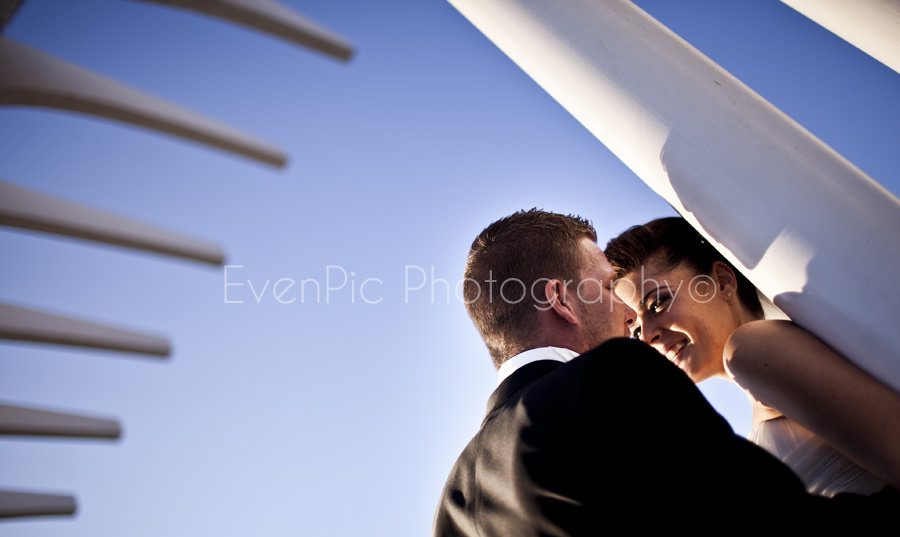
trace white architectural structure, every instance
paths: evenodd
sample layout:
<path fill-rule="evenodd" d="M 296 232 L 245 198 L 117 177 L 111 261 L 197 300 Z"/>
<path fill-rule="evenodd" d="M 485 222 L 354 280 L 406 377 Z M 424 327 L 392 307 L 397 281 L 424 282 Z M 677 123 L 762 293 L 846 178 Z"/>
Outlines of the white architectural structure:
<path fill-rule="evenodd" d="M 798 324 L 808 329 L 876 377 L 900 391 L 900 333 L 893 325 L 900 306 L 900 291 L 889 269 L 900 265 L 900 201 L 808 131 L 628 0 L 449 0 L 452 4 L 643 180 L 683 215 Z"/>
<path fill-rule="evenodd" d="M 220 123 L 0 36 L 0 105 L 51 107 L 106 118 L 181 137 L 278 167 L 284 167 L 288 158 L 283 152 Z M 160 229 L 125 218 L 0 181 L 0 225 L 79 238 L 218 265 L 224 263 L 225 253 L 217 245 Z M 172 346 L 166 338 L 7 304 L 0 304 L 0 339 L 118 351 L 154 356 L 169 356 Z M 149 2 L 180 7 L 252 28 L 346 62 L 354 51 L 346 41 L 273 0 L 143 0 Z M 93 418 L 11 405 L 0 405 L 0 435 L 119 438 L 122 426 L 115 420 Z M 77 507 L 74 496 L 0 490 L 0 518 L 51 515 L 73 515 Z M 0 0 L 0 33 L 5 27 L 25 0 Z"/>

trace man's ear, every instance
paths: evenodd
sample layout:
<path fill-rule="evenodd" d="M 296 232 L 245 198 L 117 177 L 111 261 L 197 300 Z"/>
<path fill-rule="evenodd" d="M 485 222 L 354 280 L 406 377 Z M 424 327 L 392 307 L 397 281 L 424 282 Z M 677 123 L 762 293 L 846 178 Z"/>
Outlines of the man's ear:
<path fill-rule="evenodd" d="M 720 261 L 715 261 L 713 264 L 712 271 L 713 277 L 717 285 L 717 290 L 723 293 L 726 298 L 730 298 L 737 290 L 737 279 L 734 270 L 729 266 L 727 264 Z"/>
<path fill-rule="evenodd" d="M 568 292 L 566 284 L 562 280 L 554 279 L 546 281 L 545 288 L 546 303 L 547 305 L 546 310 L 554 312 L 562 321 L 574 325 L 580 325 L 580 320 L 574 308 L 574 294 Z"/>

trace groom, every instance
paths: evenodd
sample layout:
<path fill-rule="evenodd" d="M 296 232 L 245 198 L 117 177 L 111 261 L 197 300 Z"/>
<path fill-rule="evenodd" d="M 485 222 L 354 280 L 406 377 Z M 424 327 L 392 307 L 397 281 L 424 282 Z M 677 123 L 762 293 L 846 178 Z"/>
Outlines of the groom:
<path fill-rule="evenodd" d="M 787 515 L 796 520 L 812 514 L 820 523 L 828 500 L 807 496 L 801 482 L 789 469 L 760 448 L 737 436 L 681 370 L 645 344 L 626 338 L 635 313 L 614 297 L 610 288 L 615 273 L 598 246 L 596 231 L 583 219 L 534 209 L 518 212 L 492 223 L 474 240 L 466 263 L 464 291 L 468 312 L 486 344 L 498 373 L 499 385 L 490 398 L 485 419 L 452 468 L 434 519 L 434 536 L 481 536 L 591 535 L 626 524 L 632 529 L 651 523 L 664 523 L 668 529 L 697 529 L 708 517 L 725 514 L 734 521 L 754 517 Z"/>

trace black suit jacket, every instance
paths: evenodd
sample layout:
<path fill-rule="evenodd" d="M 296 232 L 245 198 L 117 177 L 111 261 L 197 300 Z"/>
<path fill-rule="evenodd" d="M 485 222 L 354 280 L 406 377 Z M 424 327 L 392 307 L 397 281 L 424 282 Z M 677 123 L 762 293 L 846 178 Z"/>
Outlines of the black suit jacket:
<path fill-rule="evenodd" d="M 528 364 L 511 375 L 492 394 L 483 424 L 452 468 L 434 519 L 434 536 L 514 537 L 588 535 L 624 523 L 630 530 L 662 523 L 669 529 L 699 529 L 712 517 L 725 515 L 733 523 L 754 518 L 788 516 L 799 523 L 812 519 L 824 524 L 825 500 L 807 495 L 801 482 L 786 466 L 759 447 L 735 435 L 726 421 L 714 410 L 686 375 L 653 349 L 635 340 L 615 339 L 569 362 L 541 361 Z"/>

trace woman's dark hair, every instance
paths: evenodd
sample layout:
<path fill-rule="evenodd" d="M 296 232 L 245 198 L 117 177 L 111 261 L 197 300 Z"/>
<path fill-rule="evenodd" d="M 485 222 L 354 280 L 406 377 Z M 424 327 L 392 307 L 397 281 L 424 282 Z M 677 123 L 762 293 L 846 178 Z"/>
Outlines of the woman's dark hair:
<path fill-rule="evenodd" d="M 743 306 L 753 315 L 762 316 L 763 310 L 755 286 L 711 245 L 682 217 L 668 217 L 656 219 L 642 225 L 633 226 L 607 243 L 605 254 L 611 264 L 615 269 L 617 277 L 622 277 L 651 262 L 662 264 L 664 270 L 671 270 L 682 264 L 689 266 L 701 274 L 711 274 L 714 261 L 723 262 L 734 271 L 737 282 L 737 294 Z"/>

